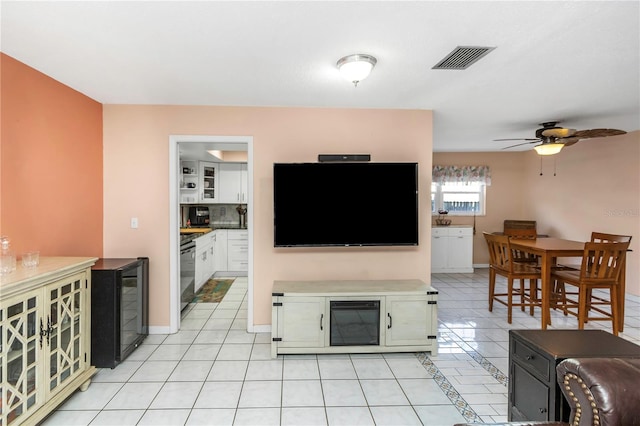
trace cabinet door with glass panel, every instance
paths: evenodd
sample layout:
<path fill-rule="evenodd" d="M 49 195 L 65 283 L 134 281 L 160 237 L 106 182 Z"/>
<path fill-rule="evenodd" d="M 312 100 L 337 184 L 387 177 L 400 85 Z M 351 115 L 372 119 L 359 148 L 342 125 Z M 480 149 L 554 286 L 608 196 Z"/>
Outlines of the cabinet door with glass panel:
<path fill-rule="evenodd" d="M 42 407 L 47 405 L 55 395 L 63 391 L 70 392 L 66 385 L 87 372 L 90 367 L 90 342 L 89 337 L 90 317 L 85 306 L 88 289 L 87 272 L 83 271 L 55 281 L 46 286 L 14 296 L 2 301 L 0 308 L 0 327 L 2 358 L 0 362 L 0 373 L 2 380 L 0 415 L 2 425 L 8 425 L 25 419 Z"/>
<path fill-rule="evenodd" d="M 218 202 L 219 196 L 218 194 L 219 182 L 218 164 L 209 162 L 199 162 L 199 175 L 201 182 L 199 194 L 200 194 L 200 203 L 213 203 Z"/>
<path fill-rule="evenodd" d="M 46 320 L 48 332 L 46 337 L 48 353 L 46 361 L 46 373 L 47 379 L 46 388 L 50 394 L 54 394 L 58 387 L 66 383 L 85 370 L 89 362 L 86 358 L 86 329 L 91 325 L 86 323 L 81 307 L 85 306 L 85 298 L 86 274 L 83 272 L 57 282 L 47 287 L 47 305 Z"/>
<path fill-rule="evenodd" d="M 0 348 L 3 356 L 0 362 L 0 374 L 2 382 L 0 406 L 1 424 L 10 424 L 15 420 L 34 411 L 43 404 L 44 395 L 36 390 L 41 388 L 39 363 L 43 346 L 43 338 L 40 333 L 40 325 L 41 316 L 39 311 L 42 305 L 42 290 L 35 290 L 4 301 L 0 307 Z"/>

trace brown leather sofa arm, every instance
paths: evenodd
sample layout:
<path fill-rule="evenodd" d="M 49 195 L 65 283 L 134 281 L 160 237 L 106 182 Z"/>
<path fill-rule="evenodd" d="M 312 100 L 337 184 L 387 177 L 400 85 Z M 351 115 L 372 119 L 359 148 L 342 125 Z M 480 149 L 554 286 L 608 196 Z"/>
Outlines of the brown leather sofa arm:
<path fill-rule="evenodd" d="M 562 361 L 557 367 L 557 379 L 561 389 L 571 409 L 570 422 L 571 426 L 636 426 L 640 425 L 640 358 L 572 358 Z"/>

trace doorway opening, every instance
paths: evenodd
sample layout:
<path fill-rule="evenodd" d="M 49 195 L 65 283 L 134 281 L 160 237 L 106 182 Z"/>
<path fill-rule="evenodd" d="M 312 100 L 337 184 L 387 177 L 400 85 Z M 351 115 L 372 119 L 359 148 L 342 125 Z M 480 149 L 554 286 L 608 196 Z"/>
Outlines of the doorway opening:
<path fill-rule="evenodd" d="M 248 269 L 247 273 L 248 285 L 247 293 L 248 305 L 247 332 L 253 331 L 253 184 L 253 138 L 249 136 L 214 136 L 192 135 L 172 135 L 169 139 L 169 203 L 170 260 L 170 320 L 169 333 L 174 333 L 180 330 L 181 306 L 180 266 L 179 258 L 180 254 L 180 229 L 182 217 L 181 198 L 181 156 L 189 157 L 189 159 L 214 159 L 212 151 L 226 151 L 235 153 L 236 157 L 246 152 L 247 174 L 247 183 L 246 204 L 246 225 L 248 236 Z"/>

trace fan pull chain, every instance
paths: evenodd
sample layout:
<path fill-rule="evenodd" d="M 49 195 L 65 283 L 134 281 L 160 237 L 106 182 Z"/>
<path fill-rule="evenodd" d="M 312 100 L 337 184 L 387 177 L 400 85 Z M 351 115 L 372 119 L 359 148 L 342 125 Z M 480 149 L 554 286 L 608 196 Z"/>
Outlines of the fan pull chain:
<path fill-rule="evenodd" d="M 554 177 L 556 176 L 557 162 L 556 156 L 554 156 L 554 171 L 553 175 Z"/>
<path fill-rule="evenodd" d="M 542 167 L 542 162 L 543 158 L 544 157 L 540 156 L 540 176 L 543 176 Z"/>

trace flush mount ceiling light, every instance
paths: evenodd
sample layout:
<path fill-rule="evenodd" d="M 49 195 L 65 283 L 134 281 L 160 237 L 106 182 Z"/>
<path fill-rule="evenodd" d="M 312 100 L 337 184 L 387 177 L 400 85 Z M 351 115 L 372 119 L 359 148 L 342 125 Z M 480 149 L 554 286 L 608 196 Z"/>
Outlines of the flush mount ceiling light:
<path fill-rule="evenodd" d="M 534 147 L 534 148 L 539 155 L 552 155 L 556 154 L 560 152 L 564 145 L 563 143 L 544 143 Z"/>
<path fill-rule="evenodd" d="M 377 62 L 376 58 L 370 55 L 364 54 L 353 54 L 343 57 L 337 61 L 337 67 L 345 78 L 357 87 L 357 84 L 368 76 Z"/>

